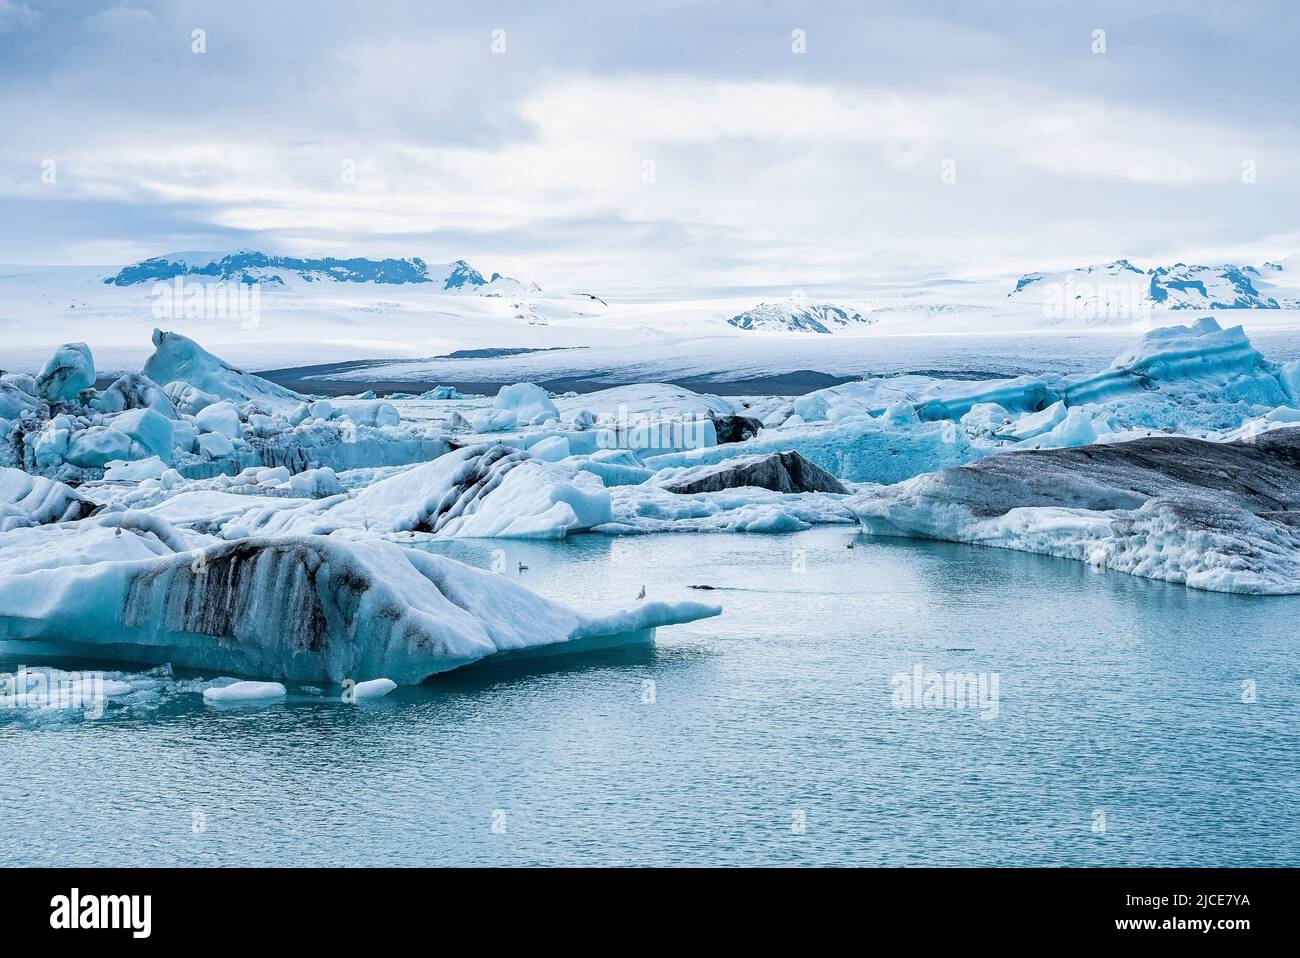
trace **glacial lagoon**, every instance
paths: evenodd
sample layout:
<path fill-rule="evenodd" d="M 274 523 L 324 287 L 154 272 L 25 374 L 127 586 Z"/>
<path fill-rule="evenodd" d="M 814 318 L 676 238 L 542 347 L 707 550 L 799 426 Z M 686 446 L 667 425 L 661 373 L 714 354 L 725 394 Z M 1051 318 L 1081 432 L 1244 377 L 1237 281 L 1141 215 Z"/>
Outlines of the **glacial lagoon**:
<path fill-rule="evenodd" d="M 470 666 L 372 701 L 345 704 L 339 687 L 290 687 L 287 699 L 236 707 L 206 705 L 198 689 L 217 676 L 104 667 L 116 684 L 100 719 L 71 712 L 0 709 L 0 823 L 11 836 L 7 858 L 14 865 L 527 865 L 850 864 L 879 865 L 1300 865 L 1300 694 L 1293 643 L 1300 599 L 1208 593 L 1047 557 L 947 543 L 870 538 L 845 525 L 785 535 L 680 534 L 622 537 L 581 535 L 554 542 L 445 540 L 422 546 L 483 568 L 497 567 L 547 597 L 594 610 L 627 606 L 644 585 L 648 599 L 702 599 L 723 606 L 723 616 L 661 630 L 654 644 L 509 664 Z M 985 698 L 901 704 L 898 690 L 920 673 L 983 677 Z M 29 667 L 87 668 L 87 663 L 0 653 L 0 672 Z"/>

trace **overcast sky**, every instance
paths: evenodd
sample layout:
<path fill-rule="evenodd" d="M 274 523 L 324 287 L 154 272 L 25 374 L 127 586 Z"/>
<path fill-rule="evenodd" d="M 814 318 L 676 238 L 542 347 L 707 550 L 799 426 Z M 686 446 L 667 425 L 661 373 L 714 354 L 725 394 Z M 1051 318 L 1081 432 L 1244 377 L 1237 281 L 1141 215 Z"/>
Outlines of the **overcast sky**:
<path fill-rule="evenodd" d="M 117 264 L 164 252 L 252 247 L 280 252 L 465 258 L 479 267 L 549 284 L 617 288 L 850 283 L 881 278 L 1027 271 L 1128 257 L 1149 264 L 1176 259 L 1258 261 L 1300 249 L 1300 73 L 1295 62 L 1300 3 L 854 2 L 385 3 L 105 2 L 0 0 L 0 263 Z M 206 53 L 194 53 L 193 30 L 205 30 Z"/>

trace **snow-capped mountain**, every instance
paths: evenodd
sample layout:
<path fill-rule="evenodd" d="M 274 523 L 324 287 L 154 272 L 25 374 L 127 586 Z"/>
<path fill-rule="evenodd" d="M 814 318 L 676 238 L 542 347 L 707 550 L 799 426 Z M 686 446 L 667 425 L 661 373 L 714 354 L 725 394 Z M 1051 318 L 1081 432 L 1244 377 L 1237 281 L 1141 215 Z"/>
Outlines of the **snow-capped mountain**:
<path fill-rule="evenodd" d="M 1075 315 L 1084 310 L 1101 315 L 1136 309 L 1279 309 L 1300 306 L 1294 281 L 1288 282 L 1286 265 L 1268 262 L 1262 266 L 1225 264 L 1220 266 L 1178 264 L 1142 269 L 1124 258 L 1110 263 L 1051 273 L 1032 273 L 1024 275 L 1007 297 L 1023 300 L 1059 304 Z"/>
<path fill-rule="evenodd" d="M 826 303 L 809 304 L 791 301 L 779 303 L 763 303 L 728 319 L 727 323 L 743 330 L 773 330 L 830 334 L 836 327 L 845 328 L 854 325 L 868 326 L 875 320 L 863 316 L 854 309 Z"/>
<path fill-rule="evenodd" d="M 489 280 L 463 259 L 447 264 L 428 264 L 420 258 L 386 259 L 320 257 L 307 258 L 276 255 L 254 250 L 240 250 L 230 253 L 183 252 L 150 258 L 128 266 L 103 281 L 108 285 L 126 286 L 172 280 L 177 277 L 189 276 L 249 284 L 284 286 L 287 280 L 299 280 L 307 283 L 336 282 L 391 284 L 435 284 L 448 291 L 508 296 L 540 291 L 539 287 L 494 273 Z"/>

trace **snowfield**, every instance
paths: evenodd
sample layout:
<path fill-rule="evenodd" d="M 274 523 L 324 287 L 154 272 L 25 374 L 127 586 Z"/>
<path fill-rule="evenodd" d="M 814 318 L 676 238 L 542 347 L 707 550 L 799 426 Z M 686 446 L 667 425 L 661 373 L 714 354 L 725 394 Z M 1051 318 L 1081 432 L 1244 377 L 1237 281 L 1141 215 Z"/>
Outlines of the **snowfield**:
<path fill-rule="evenodd" d="M 583 392 L 554 390 L 520 379 L 483 396 L 443 384 L 423 391 L 322 397 L 250 373 L 177 331 L 151 328 L 140 369 L 102 377 L 91 344 L 57 343 L 32 371 L 0 375 L 0 641 L 72 655 L 189 668 L 276 682 L 376 682 L 374 693 L 490 657 L 550 653 L 649 640 L 654 630 L 722 612 L 684 597 L 600 614 L 564 608 L 533 593 L 499 569 L 487 573 L 427 551 L 438 540 L 732 532 L 771 536 L 825 524 L 859 525 L 873 535 L 935 538 L 1044 553 L 1203 589 L 1264 594 L 1300 593 L 1300 360 L 1272 362 L 1242 329 L 1204 315 L 1189 323 L 1153 326 L 1134 338 L 1107 367 L 1073 372 L 1051 367 L 1012 376 L 920 372 L 867 376 L 797 395 L 722 396 L 664 382 L 636 382 Z M 499 278 L 449 288 L 457 273 L 383 261 L 409 284 L 482 301 Z M 275 267 L 298 283 L 313 270 L 369 270 L 364 262 L 296 261 Z M 263 265 L 222 261 L 248 285 L 275 285 Z M 257 700 L 266 689 L 207 688 L 213 703 Z M 146 273 L 209 268 L 198 259 L 148 261 Z M 310 282 L 365 288 L 375 281 L 321 274 Z M 735 335 L 766 336 L 757 326 Z"/>
<path fill-rule="evenodd" d="M 304 259 L 243 250 L 229 253 L 176 253 L 121 267 L 0 267 L 0 369 L 35 375 L 56 346 L 92 336 L 99 373 L 112 376 L 141 369 L 153 328 L 173 329 L 247 371 L 292 369 L 316 382 L 308 392 L 357 392 L 370 383 L 406 384 L 490 384 L 493 395 L 501 383 L 530 382 L 566 389 L 669 381 L 694 386 L 784 377 L 805 371 L 855 379 L 880 368 L 882 352 L 907 351 L 912 370 L 930 368 L 935 353 L 952 349 L 954 336 L 962 352 L 979 351 L 981 338 L 999 334 L 1038 341 L 1032 348 L 1046 363 L 1077 346 L 1060 341 L 1061 335 L 1132 336 L 1154 326 L 1187 323 L 1189 310 L 1231 310 L 1250 331 L 1300 328 L 1300 273 L 1290 260 L 1256 264 L 1136 266 L 1121 262 L 1056 273 L 880 282 L 838 287 L 711 290 L 667 295 L 654 291 L 559 290 L 501 276 L 460 261 L 439 265 L 417 259 Z"/>

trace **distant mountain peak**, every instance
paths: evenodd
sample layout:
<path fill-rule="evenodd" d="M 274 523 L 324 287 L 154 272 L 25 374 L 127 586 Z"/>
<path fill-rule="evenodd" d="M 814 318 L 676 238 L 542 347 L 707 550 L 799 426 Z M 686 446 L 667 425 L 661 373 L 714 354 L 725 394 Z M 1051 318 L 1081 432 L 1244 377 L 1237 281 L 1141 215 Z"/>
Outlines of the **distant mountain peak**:
<path fill-rule="evenodd" d="M 393 285 L 434 283 L 445 290 L 458 292 L 477 291 L 486 292 L 489 286 L 515 284 L 521 289 L 529 288 L 496 272 L 490 282 L 463 258 L 442 266 L 431 266 L 419 257 L 373 259 L 369 258 L 301 257 L 278 255 L 251 249 L 240 249 L 229 253 L 175 253 L 149 258 L 127 266 L 103 281 L 108 285 L 125 286 L 168 281 L 181 277 L 251 284 L 285 285 L 286 279 L 296 279 L 307 283 L 330 282 L 372 283 Z"/>
<path fill-rule="evenodd" d="M 753 308 L 728 319 L 727 323 L 743 330 L 772 330 L 829 334 L 837 327 L 844 328 L 855 324 L 868 325 L 874 321 L 849 308 L 827 303 L 814 304 L 790 300 L 784 302 L 772 303 L 764 302 Z"/>
<path fill-rule="evenodd" d="M 1052 273 L 1030 273 L 1022 277 L 1007 296 L 1025 299 L 1035 290 L 1048 298 L 1072 300 L 1102 309 L 1108 308 L 1121 293 L 1126 306 L 1140 305 L 1172 309 L 1276 309 L 1300 305 L 1296 299 L 1280 299 L 1270 293 L 1262 271 L 1253 265 L 1226 264 L 1218 266 L 1179 263 L 1142 270 L 1125 258 L 1113 262 Z M 1265 263 L 1272 282 L 1286 268 L 1276 263 Z"/>

